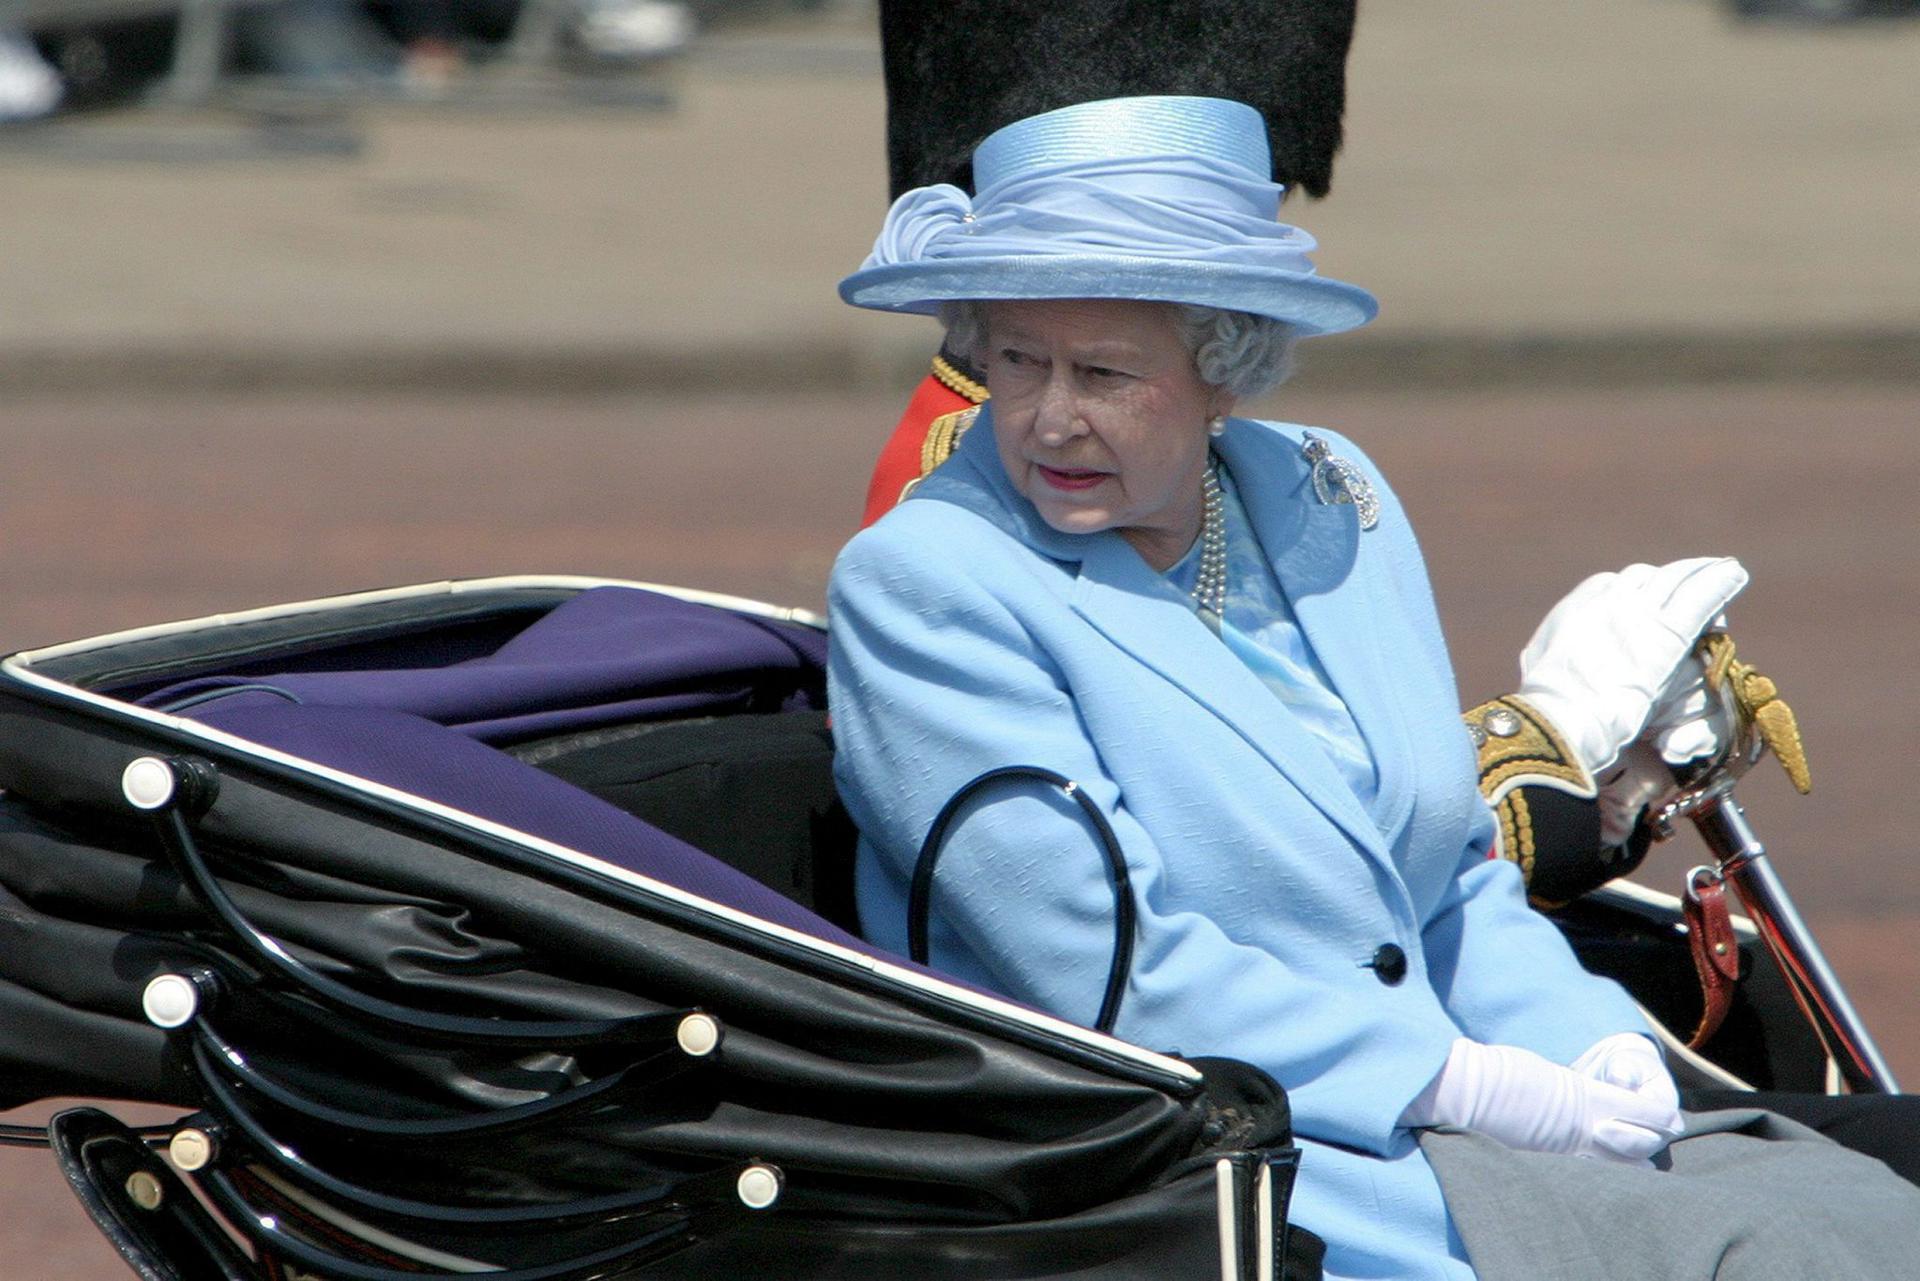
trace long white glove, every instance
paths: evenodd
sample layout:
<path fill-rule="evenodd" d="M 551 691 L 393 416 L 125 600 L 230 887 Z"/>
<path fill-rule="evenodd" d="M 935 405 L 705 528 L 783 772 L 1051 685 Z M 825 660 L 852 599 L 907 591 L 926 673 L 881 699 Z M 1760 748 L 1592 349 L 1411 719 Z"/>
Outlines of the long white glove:
<path fill-rule="evenodd" d="M 1414 1127 L 1447 1124 L 1481 1132 L 1513 1148 L 1637 1164 L 1645 1163 L 1681 1133 L 1682 1120 L 1676 1107 L 1590 1077 L 1518 1047 L 1482 1044 L 1462 1037 L 1454 1042 L 1448 1059 L 1429 1086 L 1402 1112 L 1401 1124 Z"/>
<path fill-rule="evenodd" d="M 1704 669 L 1692 652 L 1703 632 L 1724 624 L 1723 611 L 1749 580 L 1745 569 L 1733 558 L 1695 558 L 1658 566 L 1642 564 L 1588 578 L 1549 612 L 1522 653 L 1519 695 L 1553 723 L 1598 785 L 1604 842 L 1624 843 L 1642 808 L 1674 789 L 1670 768 L 1718 751 L 1731 729 L 1729 712 L 1705 687 Z"/>

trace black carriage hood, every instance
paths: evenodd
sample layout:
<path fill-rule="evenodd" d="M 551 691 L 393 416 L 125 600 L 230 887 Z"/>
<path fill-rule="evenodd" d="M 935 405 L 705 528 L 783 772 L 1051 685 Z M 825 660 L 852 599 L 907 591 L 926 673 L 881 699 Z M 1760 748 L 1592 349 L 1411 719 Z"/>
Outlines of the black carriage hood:
<path fill-rule="evenodd" d="M 450 1159 L 482 1200 L 540 1199 L 626 1187 L 638 1170 L 694 1170 L 746 1159 L 776 1160 L 788 1173 L 793 1206 L 833 1217 L 992 1224 L 1080 1213 L 1176 1180 L 1222 1150 L 1288 1146 L 1285 1097 L 1265 1075 L 1239 1064 L 1182 1065 L 935 980 L 801 915 L 757 913 L 561 847 L 568 830 L 546 841 L 346 775 L 311 767 L 119 702 L 29 677 L 15 663 L 0 689 L 0 1025 L 0 1104 L 79 1093 L 199 1106 L 206 1101 L 180 1045 L 142 1017 L 141 990 L 154 975 L 208 965 L 225 977 L 221 1026 L 263 1068 L 345 1107 L 440 1114 L 513 1105 L 607 1072 L 610 1054 L 590 1045 L 540 1055 L 441 1050 L 342 1025 L 274 985 L 188 891 L 120 790 L 123 769 L 143 754 L 202 760 L 218 775 L 217 796 L 191 829 L 236 909 L 306 966 L 381 998 L 426 1010 L 522 1019 L 608 1019 L 665 1010 L 706 1010 L 726 1029 L 722 1051 L 667 1083 L 559 1122 L 448 1153 L 374 1148 L 291 1122 L 302 1143 L 396 1192 L 426 1194 L 446 1183 Z M 309 653 L 324 632 L 369 644 L 345 611 L 311 611 L 265 651 Z M 168 636 L 174 657 L 147 668 L 146 689 L 196 671 L 186 637 Z M 435 636 L 385 601 L 385 635 Z M 461 627 L 487 612 L 468 599 Z"/>

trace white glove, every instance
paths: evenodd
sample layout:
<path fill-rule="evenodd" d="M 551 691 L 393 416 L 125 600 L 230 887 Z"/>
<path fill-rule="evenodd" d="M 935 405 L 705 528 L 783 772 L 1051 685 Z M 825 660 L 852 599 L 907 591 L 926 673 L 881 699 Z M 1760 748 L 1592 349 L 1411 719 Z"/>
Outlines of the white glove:
<path fill-rule="evenodd" d="M 1404 1111 L 1399 1122 L 1405 1126 L 1453 1125 L 1485 1134 L 1513 1148 L 1642 1165 L 1681 1133 L 1682 1123 L 1677 1107 L 1656 1102 L 1631 1090 L 1602 1082 L 1515 1046 L 1487 1045 L 1463 1038 L 1455 1040 L 1446 1063 L 1430 1084 Z"/>
<path fill-rule="evenodd" d="M 1642 564 L 1588 578 L 1549 612 L 1522 653 L 1519 695 L 1555 725 L 1598 786 L 1604 841 L 1611 846 L 1625 841 L 1642 808 L 1674 789 L 1670 767 L 1719 751 L 1731 729 L 1731 712 L 1705 687 L 1705 672 L 1692 651 L 1702 633 L 1724 625 L 1723 610 L 1749 581 L 1745 569 L 1733 558 L 1695 558 L 1658 567 Z"/>
<path fill-rule="evenodd" d="M 1619 1033 L 1604 1038 L 1586 1051 L 1570 1065 L 1570 1070 L 1594 1080 L 1626 1090 L 1677 1115 L 1679 1108 L 1677 1088 L 1657 1045 L 1650 1037 L 1639 1033 Z"/>

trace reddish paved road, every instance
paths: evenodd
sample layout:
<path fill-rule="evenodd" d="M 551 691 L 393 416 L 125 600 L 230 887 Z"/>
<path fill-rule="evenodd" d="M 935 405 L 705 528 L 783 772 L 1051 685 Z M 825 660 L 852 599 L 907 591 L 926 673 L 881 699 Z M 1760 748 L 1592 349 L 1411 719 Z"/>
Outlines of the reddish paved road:
<path fill-rule="evenodd" d="M 108 398 L 32 401 L 0 410 L 0 651 L 172 618 L 375 585 L 520 570 L 591 572 L 699 585 L 816 605 L 833 552 L 857 509 L 871 450 L 898 407 L 891 399 L 818 397 L 783 403 L 766 398 L 434 399 L 261 398 L 124 404 Z M 1734 618 L 1743 647 L 1797 704 L 1811 745 L 1818 791 L 1803 801 L 1770 776 L 1742 787 L 1757 824 L 1899 1071 L 1920 1082 L 1920 1025 L 1911 996 L 1920 973 L 1920 867 L 1911 830 L 1920 808 L 1909 772 L 1920 705 L 1920 660 L 1910 623 L 1920 592 L 1920 390 L 1838 388 L 1477 393 L 1422 397 L 1295 392 L 1281 402 L 1287 416 L 1335 425 L 1363 440 L 1394 479 L 1422 531 L 1468 697 L 1506 687 L 1516 651 L 1543 610 L 1585 572 L 1626 562 L 1724 550 L 1744 557 L 1756 580 Z M 44 1155 L 0 1155 L 0 1281 L 54 1281 L 122 1275 L 66 1198 Z M 1660 854 L 1655 882 L 1671 887 L 1695 850 Z"/>

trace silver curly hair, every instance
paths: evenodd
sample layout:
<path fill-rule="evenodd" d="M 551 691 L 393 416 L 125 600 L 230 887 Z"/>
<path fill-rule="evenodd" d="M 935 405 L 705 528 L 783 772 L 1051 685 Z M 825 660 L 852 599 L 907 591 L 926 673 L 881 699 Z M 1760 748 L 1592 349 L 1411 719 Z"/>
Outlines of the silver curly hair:
<path fill-rule="evenodd" d="M 1276 388 L 1292 374 L 1298 332 L 1285 322 L 1249 313 L 1188 304 L 1166 304 L 1175 310 L 1177 327 L 1204 383 L 1223 388 L 1237 398 L 1254 398 Z M 987 337 L 987 303 L 978 299 L 942 303 L 939 314 L 950 348 L 982 365 Z"/>

